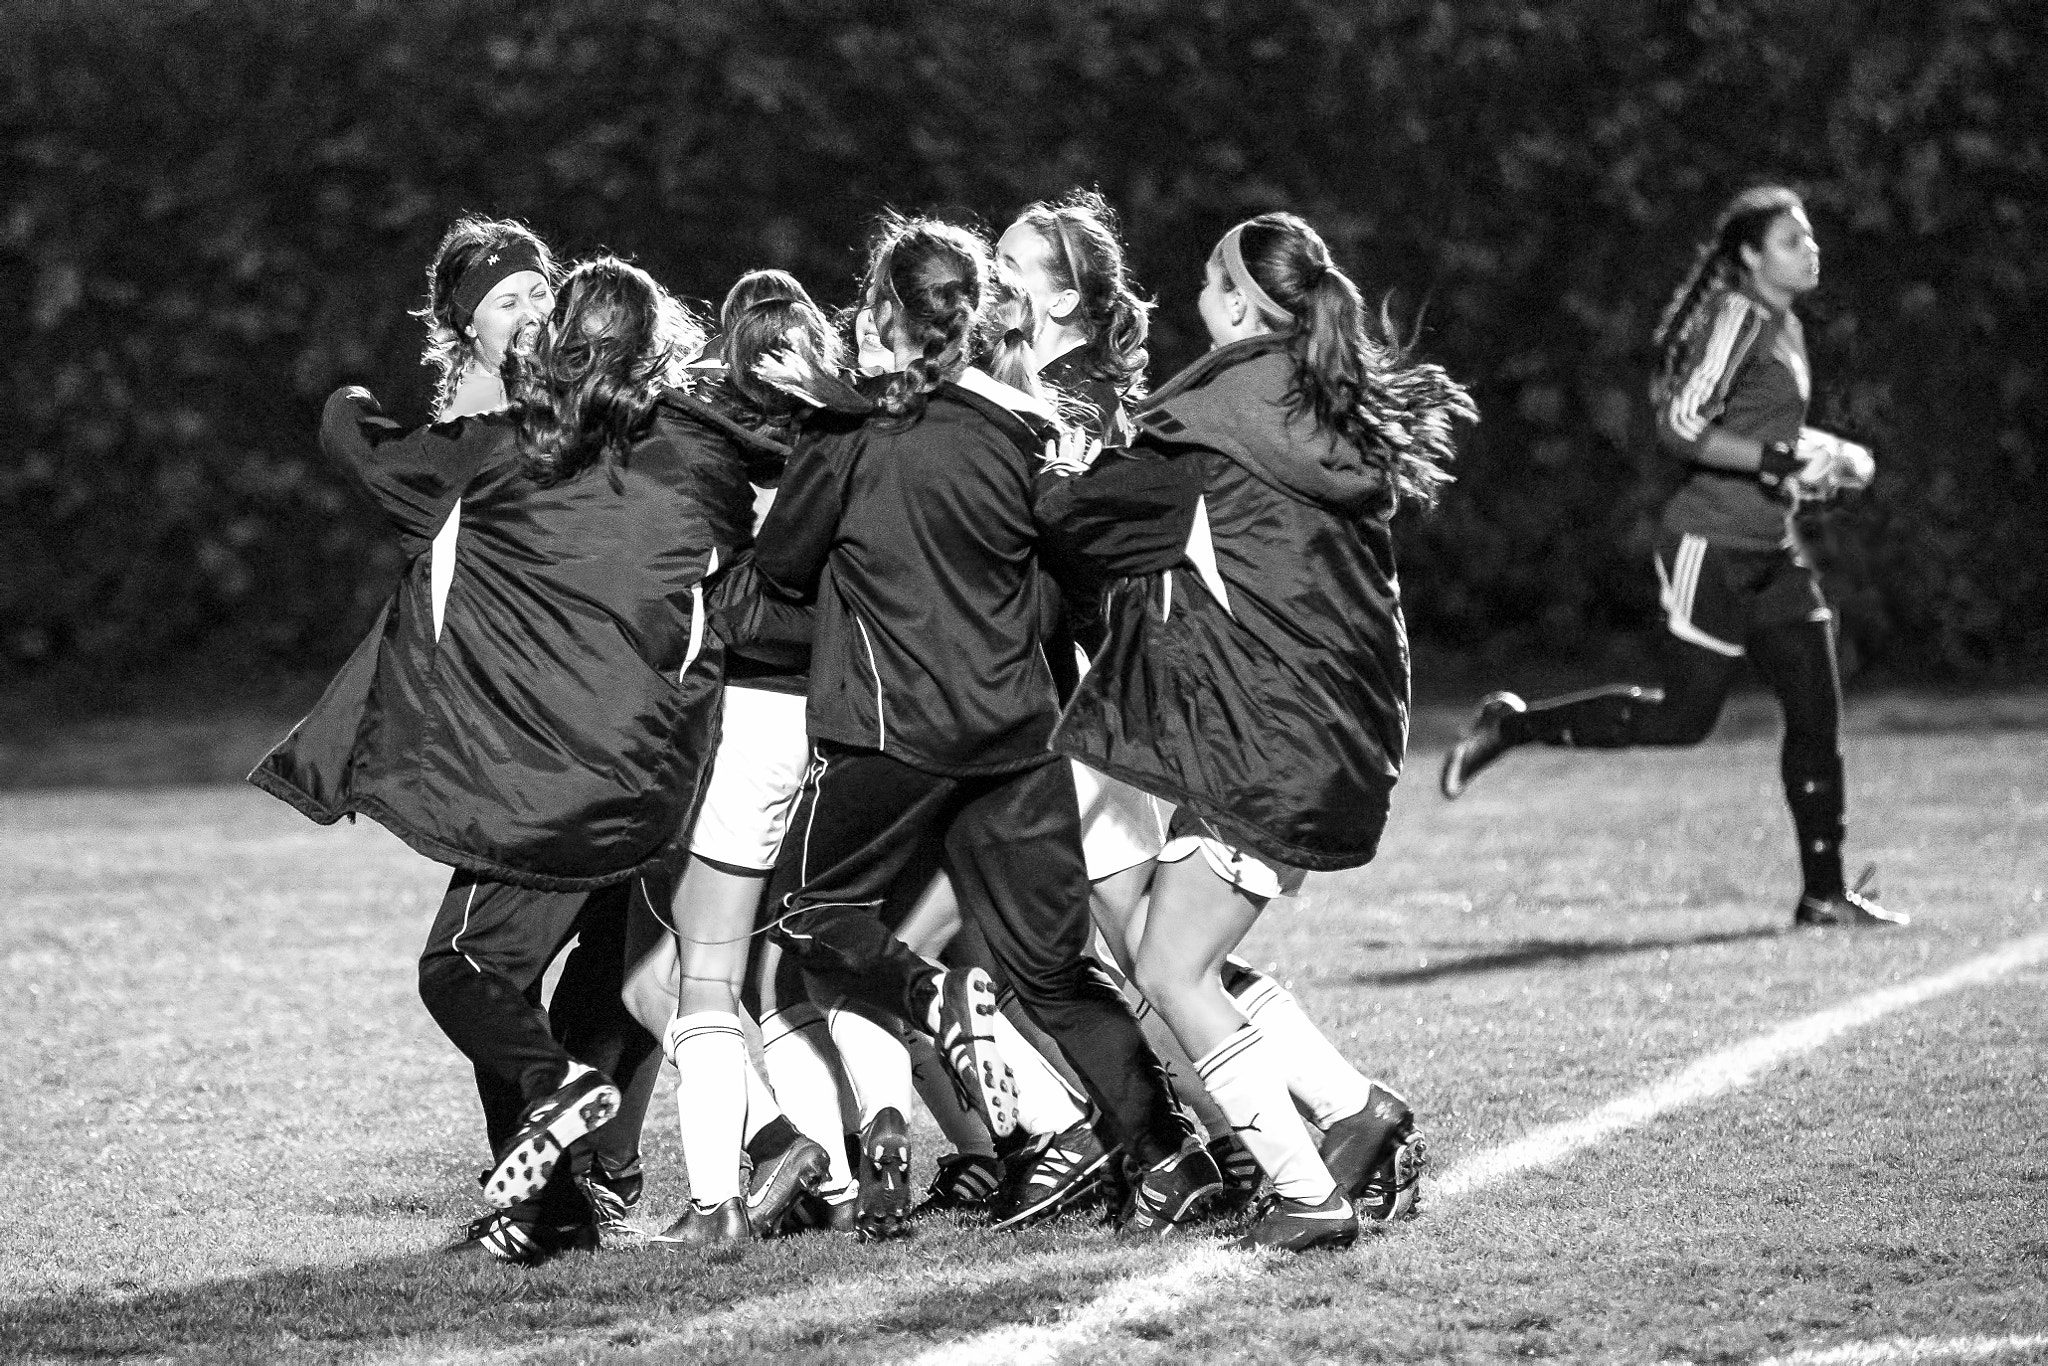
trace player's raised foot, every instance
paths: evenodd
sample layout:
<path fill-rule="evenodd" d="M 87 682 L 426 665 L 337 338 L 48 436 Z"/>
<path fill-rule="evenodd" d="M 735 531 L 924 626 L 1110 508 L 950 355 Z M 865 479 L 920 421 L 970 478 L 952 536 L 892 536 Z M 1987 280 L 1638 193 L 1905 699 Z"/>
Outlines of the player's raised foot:
<path fill-rule="evenodd" d="M 998 1010 L 997 996 L 989 975 L 980 968 L 948 970 L 939 977 L 939 1018 L 936 1042 L 964 1099 L 984 1117 L 993 1138 L 1006 1137 L 1017 1127 L 1017 1095 L 1015 1081 L 996 1044 L 993 1022 Z"/>
<path fill-rule="evenodd" d="M 1253 1154 L 1235 1134 L 1224 1134 L 1212 1138 L 1206 1145 L 1219 1170 L 1224 1186 L 1214 1199 L 1211 1209 L 1220 1214 L 1237 1214 L 1250 1206 L 1264 1180 L 1264 1174 Z"/>
<path fill-rule="evenodd" d="M 1103 1143 L 1090 1123 L 1085 1120 L 1060 1133 L 1048 1137 L 1021 1167 L 1018 1181 L 1007 1191 L 993 1227 L 1000 1231 L 1051 1217 L 1088 1196 L 1104 1180 L 1114 1155 Z"/>
<path fill-rule="evenodd" d="M 559 1088 L 527 1107 L 521 1126 L 507 1142 L 484 1186 L 485 1200 L 502 1210 L 536 1195 L 546 1185 L 569 1146 L 612 1118 L 620 1106 L 620 1092 L 601 1073 L 580 1064 L 572 1064 L 570 1074 Z"/>
<path fill-rule="evenodd" d="M 1286 1198 L 1275 1193 L 1237 1246 L 1247 1249 L 1270 1249 L 1295 1253 L 1318 1249 L 1338 1250 L 1350 1246 L 1360 1234 L 1360 1223 L 1344 1190 L 1334 1189 L 1324 1201 L 1314 1203 Z"/>
<path fill-rule="evenodd" d="M 1397 1129 L 1381 1159 L 1373 1168 L 1355 1197 L 1359 1214 L 1370 1224 L 1381 1225 L 1416 1217 L 1421 1207 L 1421 1176 L 1429 1160 L 1428 1143 L 1409 1119 Z"/>
<path fill-rule="evenodd" d="M 1370 1087 L 1365 1105 L 1355 1113 L 1333 1121 L 1325 1131 L 1318 1153 L 1340 1188 L 1353 1200 L 1361 1197 L 1368 1179 L 1390 1154 L 1399 1133 L 1412 1124 L 1412 1112 L 1405 1099 L 1375 1082 Z"/>
<path fill-rule="evenodd" d="M 749 1177 L 746 1198 L 747 1213 L 752 1227 L 762 1236 L 768 1236 L 779 1227 L 795 1202 L 828 1178 L 830 1171 L 829 1158 L 824 1148 L 813 1140 L 800 1134 L 777 1154 L 757 1160 Z"/>
<path fill-rule="evenodd" d="M 1795 908 L 1794 920 L 1796 926 L 1880 927 L 1909 925 L 1910 917 L 1902 913 L 1888 911 L 1878 903 L 1879 892 L 1874 884 L 1875 864 L 1864 868 L 1854 888 L 1827 895 L 1804 894 Z"/>
<path fill-rule="evenodd" d="M 487 1257 L 514 1266 L 533 1267 L 569 1251 L 594 1251 L 600 1242 L 596 1224 L 586 1221 L 558 1224 L 519 1216 L 510 1211 L 494 1210 L 473 1220 L 462 1237 L 441 1250 L 447 1255 Z"/>
<path fill-rule="evenodd" d="M 1127 1237 L 1164 1238 L 1176 1228 L 1201 1216 L 1224 1185 L 1215 1161 L 1200 1138 L 1191 1136 L 1177 1153 L 1140 1172 L 1118 1225 L 1118 1231 Z"/>
<path fill-rule="evenodd" d="M 645 1181 L 639 1174 L 615 1178 L 595 1169 L 590 1173 L 578 1177 L 577 1182 L 589 1204 L 600 1236 L 606 1242 L 637 1240 L 647 1237 L 646 1233 L 631 1222 L 631 1217 L 639 1206 Z"/>
<path fill-rule="evenodd" d="M 1446 756 L 1440 774 L 1440 789 L 1447 800 L 1461 797 L 1471 780 L 1513 746 L 1503 733 L 1503 722 L 1509 716 L 1525 712 L 1527 708 L 1522 699 L 1512 692 L 1500 691 L 1485 696 L 1468 728 Z"/>
<path fill-rule="evenodd" d="M 945 1212 L 983 1213 L 989 1210 L 1003 1182 L 1002 1168 L 996 1158 L 987 1155 L 955 1152 L 939 1157 L 937 1171 L 924 1199 L 913 1210 L 913 1217 Z"/>
<path fill-rule="evenodd" d="M 862 1131 L 858 1205 L 855 1217 L 858 1234 L 865 1240 L 883 1240 L 909 1236 L 911 1197 L 908 1180 L 910 1157 L 906 1123 L 900 1112 L 892 1107 L 882 1108 Z"/>
<path fill-rule="evenodd" d="M 680 1217 L 660 1234 L 651 1239 L 652 1243 L 674 1249 L 707 1247 L 752 1241 L 755 1235 L 747 1214 L 744 1197 L 735 1196 L 707 1207 L 690 1201 Z"/>

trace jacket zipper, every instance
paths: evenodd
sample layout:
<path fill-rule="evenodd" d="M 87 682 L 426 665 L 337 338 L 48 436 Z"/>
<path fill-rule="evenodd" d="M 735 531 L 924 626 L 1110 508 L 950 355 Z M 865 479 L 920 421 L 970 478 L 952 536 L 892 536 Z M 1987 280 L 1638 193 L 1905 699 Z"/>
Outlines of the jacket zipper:
<path fill-rule="evenodd" d="M 884 707 L 882 680 L 870 637 L 863 621 L 855 614 L 850 613 L 861 636 L 875 682 L 878 731 L 877 749 L 886 750 L 886 715 Z"/>

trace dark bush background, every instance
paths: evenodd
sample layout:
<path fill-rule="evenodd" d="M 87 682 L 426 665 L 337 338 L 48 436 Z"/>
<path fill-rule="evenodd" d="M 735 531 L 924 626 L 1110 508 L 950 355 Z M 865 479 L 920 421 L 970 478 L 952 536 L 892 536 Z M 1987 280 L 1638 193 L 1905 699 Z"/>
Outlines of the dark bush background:
<path fill-rule="evenodd" d="M 1831 520 L 1824 542 L 1852 673 L 1941 684 L 2039 678 L 2048 662 L 2043 350 L 2048 248 L 2044 9 L 2033 0 L 1450 3 L 834 3 L 734 2 L 104 4 L 32 2 L 8 7 L 0 130 L 0 301 L 10 325 L 0 419 L 0 672 L 119 679 L 201 653 L 317 670 L 343 654 L 398 572 L 389 539 L 318 457 L 311 438 L 320 400 L 339 382 L 367 381 L 397 410 L 423 416 L 430 386 L 412 308 L 437 235 L 462 210 L 520 215 L 570 255 L 609 249 L 634 256 L 681 293 L 714 300 L 743 268 L 784 265 L 831 303 L 849 300 L 866 221 L 885 204 L 973 215 L 999 229 L 1029 199 L 1097 183 L 1122 210 L 1140 280 L 1157 296 L 1155 383 L 1201 349 L 1192 296 L 1206 249 L 1238 217 L 1287 206 L 1316 221 L 1361 282 L 1421 324 L 1421 347 L 1473 386 L 1484 411 L 1441 512 L 1403 527 L 1410 621 L 1431 656 L 1479 672 L 1543 658 L 1585 659 L 1654 621 L 1648 531 L 1671 474 L 1648 440 L 1645 333 L 1719 202 L 1761 175 L 1806 191 L 1824 248 L 1824 285 L 1807 308 L 1817 419 L 1871 440 L 1883 466 L 1878 488 Z"/>

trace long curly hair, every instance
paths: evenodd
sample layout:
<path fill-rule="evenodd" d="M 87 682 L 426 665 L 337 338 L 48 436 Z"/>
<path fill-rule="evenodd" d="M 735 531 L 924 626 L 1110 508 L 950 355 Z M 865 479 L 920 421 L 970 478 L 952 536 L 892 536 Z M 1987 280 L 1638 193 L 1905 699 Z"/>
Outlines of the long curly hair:
<path fill-rule="evenodd" d="M 1368 311 L 1358 287 L 1333 261 L 1325 242 L 1311 225 L 1292 213 L 1263 213 L 1241 225 L 1239 245 L 1246 268 L 1263 291 L 1289 315 L 1282 330 L 1297 371 L 1289 399 L 1291 410 L 1338 434 L 1387 470 L 1400 501 L 1430 506 L 1453 477 L 1445 467 L 1456 456 L 1451 427 L 1453 420 L 1478 421 L 1478 412 L 1467 391 L 1436 364 L 1413 361 L 1410 345 L 1398 336 L 1384 302 L 1376 314 Z M 1222 242 L 1210 258 L 1221 269 Z"/>
<path fill-rule="evenodd" d="M 542 484 L 559 484 L 606 458 L 623 460 L 629 447 L 650 429 L 662 392 L 681 383 L 686 363 L 702 348 L 706 333 L 696 318 L 644 270 L 609 255 L 577 265 L 562 282 L 553 314 L 526 351 L 515 345 L 507 358 L 508 390 L 513 399 L 512 413 L 527 474 Z"/>
<path fill-rule="evenodd" d="M 1146 347 L 1152 303 L 1138 296 L 1130 281 L 1116 213 L 1098 191 L 1074 188 L 1058 200 L 1033 202 L 1016 219 L 1032 229 L 1045 245 L 1048 275 L 1057 287 L 1074 289 L 1079 296 L 1079 329 L 1093 342 L 1101 342 L 1100 359 L 1086 374 L 1089 379 L 1108 382 L 1136 397 L 1142 390 L 1143 373 L 1150 359 Z"/>
<path fill-rule="evenodd" d="M 973 231 L 938 220 L 892 216 L 884 219 L 866 269 L 865 299 L 885 322 L 884 340 L 893 345 L 906 343 L 919 351 L 906 369 L 893 376 L 875 405 L 890 418 L 906 424 L 920 417 L 931 393 L 968 363 L 969 345 L 985 303 L 993 273 L 989 245 Z"/>
<path fill-rule="evenodd" d="M 1668 396 L 1678 371 L 1712 310 L 1704 306 L 1714 297 L 1739 287 L 1748 274 L 1741 249 L 1761 250 L 1771 225 L 1782 215 L 1804 206 L 1799 194 L 1782 185 L 1766 184 L 1743 190 L 1724 206 L 1707 238 L 1699 244 L 1690 267 L 1670 297 L 1651 336 L 1658 358 L 1651 385 L 1653 397 L 1660 403 Z"/>
<path fill-rule="evenodd" d="M 434 408 L 437 412 L 447 407 L 466 367 L 479 356 L 476 340 L 463 334 L 461 319 L 456 318 L 454 296 L 459 283 L 470 266 L 493 251 L 516 243 L 532 247 L 551 286 L 559 286 L 560 270 L 546 244 L 529 228 L 515 220 L 469 215 L 457 220 L 443 235 L 426 270 L 427 288 L 426 301 L 411 313 L 424 324 L 428 335 L 421 362 L 439 370 Z"/>

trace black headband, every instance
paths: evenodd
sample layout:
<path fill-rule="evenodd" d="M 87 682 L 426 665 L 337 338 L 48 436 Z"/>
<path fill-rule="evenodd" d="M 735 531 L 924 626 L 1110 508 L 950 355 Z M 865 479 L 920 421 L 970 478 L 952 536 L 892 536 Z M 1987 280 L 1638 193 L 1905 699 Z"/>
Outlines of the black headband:
<path fill-rule="evenodd" d="M 452 298 L 453 316 L 459 330 L 469 324 L 477 307 L 501 281 L 514 274 L 530 271 L 546 276 L 546 271 L 538 249 L 531 242 L 515 239 L 495 247 L 467 268 L 454 289 Z"/>

